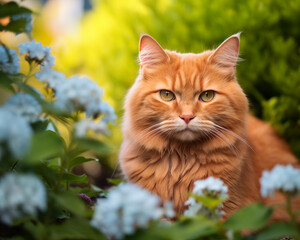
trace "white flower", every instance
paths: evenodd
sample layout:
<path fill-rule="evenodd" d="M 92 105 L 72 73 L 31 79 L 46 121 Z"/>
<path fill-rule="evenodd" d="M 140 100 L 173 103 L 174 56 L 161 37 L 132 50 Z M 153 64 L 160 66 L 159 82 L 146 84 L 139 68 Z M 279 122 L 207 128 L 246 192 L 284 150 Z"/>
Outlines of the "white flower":
<path fill-rule="evenodd" d="M 156 196 L 151 194 L 147 191 L 136 185 L 129 183 L 123 183 L 108 193 L 107 199 L 99 199 L 97 202 L 93 218 L 91 222 L 92 225 L 110 238 L 117 239 L 121 239 L 125 235 L 129 235 L 135 232 L 136 228 L 145 228 L 151 220 L 156 220 L 162 217 L 164 213 L 164 209 L 160 205 L 160 199 Z"/>
<path fill-rule="evenodd" d="M 267 197 L 268 196 L 273 197 L 274 195 L 274 191 L 277 190 L 294 195 L 300 194 L 300 170 L 298 169 L 293 168 L 292 165 L 287 165 L 285 166 L 281 165 L 277 165 L 270 171 L 264 171 L 262 176 L 260 179 L 261 189 L 261 193 L 263 197 Z"/>
<path fill-rule="evenodd" d="M 27 54 L 25 59 L 30 62 L 33 61 L 37 62 L 39 64 L 44 67 L 50 67 L 54 65 L 54 57 L 50 55 L 50 51 L 51 49 L 50 47 L 42 46 L 42 45 L 39 41 L 38 43 L 33 40 L 32 42 L 27 42 L 19 45 L 20 53 L 21 54 Z"/>
<path fill-rule="evenodd" d="M 75 135 L 78 137 L 84 137 L 86 136 L 88 131 L 90 130 L 94 132 L 97 135 L 105 135 L 109 134 L 109 131 L 105 122 L 101 121 L 97 122 L 85 119 L 84 120 L 80 120 L 75 126 Z"/>
<path fill-rule="evenodd" d="M 17 93 L 9 98 L 5 103 L 3 106 L 20 115 L 29 122 L 31 123 L 35 122 L 39 120 L 39 117 L 42 113 L 42 109 L 39 103 L 34 97 L 29 94 L 23 93 Z"/>
<path fill-rule="evenodd" d="M 66 79 L 64 74 L 49 68 L 46 68 L 44 71 L 36 73 L 35 76 L 42 82 L 46 82 L 49 88 L 50 88 L 56 91 L 58 88 Z"/>
<path fill-rule="evenodd" d="M 101 114 L 101 110 L 100 108 L 101 104 L 102 90 L 97 84 L 86 77 L 73 76 L 64 81 L 60 85 L 56 90 L 56 105 L 65 111 L 71 112 L 80 110 L 85 111 L 88 117 L 96 115 Z"/>
<path fill-rule="evenodd" d="M 227 197 L 228 187 L 224 185 L 223 181 L 217 178 L 215 178 L 211 176 L 204 180 L 198 180 L 194 182 L 194 186 L 193 193 L 197 195 L 203 195 L 201 196 L 207 195 L 213 197 L 225 198 Z"/>
<path fill-rule="evenodd" d="M 11 21 L 24 20 L 26 21 L 26 24 L 24 30 L 27 32 L 31 32 L 32 28 L 32 17 L 31 13 L 21 13 L 23 14 L 12 15 L 11 17 Z"/>
<path fill-rule="evenodd" d="M 0 69 L 2 72 L 16 74 L 14 73 L 18 73 L 20 70 L 19 58 L 16 52 L 16 50 L 10 49 L 2 45 L 0 47 Z"/>
<path fill-rule="evenodd" d="M 190 197 L 185 203 L 186 206 L 188 206 L 188 210 L 187 208 L 184 212 L 184 216 L 189 217 L 193 217 L 198 215 L 203 207 L 201 203 L 196 202 L 196 200 L 194 198 Z"/>
<path fill-rule="evenodd" d="M 173 206 L 173 203 L 170 201 L 166 202 L 164 204 L 164 216 L 166 216 L 168 218 L 174 218 L 176 214 L 175 213 Z"/>
<path fill-rule="evenodd" d="M 105 114 L 103 118 L 102 117 L 102 121 L 107 122 L 105 123 L 112 122 L 110 123 L 115 123 L 115 121 L 117 118 L 116 114 L 115 113 L 114 108 L 109 105 L 108 103 L 103 101 L 102 103 L 101 101 L 100 108 L 100 112 L 104 114 Z"/>
<path fill-rule="evenodd" d="M 15 220 L 25 215 L 36 216 L 39 210 L 42 211 L 46 210 L 47 206 L 47 199 L 45 187 L 42 181 L 34 175 L 24 174 L 9 173 L 0 179 L 0 221 L 6 224 L 11 224 L 13 220 Z"/>
<path fill-rule="evenodd" d="M 208 178 L 204 180 L 198 180 L 194 182 L 194 185 L 193 194 L 200 196 L 206 196 L 217 199 L 223 200 L 227 198 L 228 187 L 224 184 L 222 180 L 215 178 L 211 176 L 211 177 Z M 224 213 L 222 210 L 222 204 L 220 204 L 214 209 L 209 209 L 208 207 L 204 206 L 202 202 L 197 202 L 195 198 L 191 197 L 185 202 L 185 205 L 189 207 L 188 208 L 184 213 L 185 216 L 192 217 L 197 215 L 201 213 L 213 219 L 215 219 L 216 214 L 220 219 Z M 214 212 L 215 214 L 212 213 Z"/>
<path fill-rule="evenodd" d="M 17 114 L 6 108 L 2 107 L 0 110 L 0 144 L 5 142 L 10 151 L 14 157 L 19 158 L 25 155 L 30 145 L 31 135 L 32 135 L 32 131 L 28 123 L 24 118 Z"/>

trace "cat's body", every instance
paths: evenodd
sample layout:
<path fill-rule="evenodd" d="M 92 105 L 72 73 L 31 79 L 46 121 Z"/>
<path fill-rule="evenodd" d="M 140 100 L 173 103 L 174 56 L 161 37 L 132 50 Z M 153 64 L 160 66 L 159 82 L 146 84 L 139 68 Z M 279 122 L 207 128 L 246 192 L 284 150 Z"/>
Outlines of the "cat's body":
<path fill-rule="evenodd" d="M 261 201 L 259 180 L 263 170 L 270 170 L 276 164 L 296 164 L 297 160 L 290 151 L 286 143 L 279 138 L 269 125 L 253 117 L 248 114 L 248 102 L 246 97 L 235 78 L 235 67 L 238 55 L 239 41 L 239 35 L 234 35 L 223 42 L 217 50 L 205 52 L 201 54 L 180 54 L 162 49 L 154 39 L 146 35 L 141 38 L 140 49 L 141 70 L 139 76 L 127 95 L 125 106 L 125 113 L 123 127 L 124 141 L 121 148 L 120 157 L 121 168 L 127 178 L 161 197 L 165 201 L 172 200 L 177 212 L 182 213 L 185 208 L 184 203 L 194 186 L 194 181 L 212 176 L 222 179 L 229 189 L 229 200 L 224 203 L 224 211 L 229 214 L 243 206 L 256 201 Z M 280 197 L 273 201 L 281 203 Z M 278 218 L 283 215 L 278 212 Z"/>

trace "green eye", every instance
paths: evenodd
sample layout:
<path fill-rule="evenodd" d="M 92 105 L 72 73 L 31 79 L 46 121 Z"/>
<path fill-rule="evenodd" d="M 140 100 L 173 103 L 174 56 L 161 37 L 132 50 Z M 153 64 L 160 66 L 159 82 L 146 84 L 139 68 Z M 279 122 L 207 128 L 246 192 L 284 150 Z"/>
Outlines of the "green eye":
<path fill-rule="evenodd" d="M 161 98 L 165 101 L 171 101 L 176 99 L 174 98 L 176 98 L 174 93 L 170 91 L 166 90 L 161 90 L 160 93 Z"/>
<path fill-rule="evenodd" d="M 204 102 L 208 102 L 212 100 L 214 98 L 215 94 L 216 93 L 212 90 L 207 90 L 209 91 L 205 91 L 200 94 L 199 99 L 200 100 Z"/>

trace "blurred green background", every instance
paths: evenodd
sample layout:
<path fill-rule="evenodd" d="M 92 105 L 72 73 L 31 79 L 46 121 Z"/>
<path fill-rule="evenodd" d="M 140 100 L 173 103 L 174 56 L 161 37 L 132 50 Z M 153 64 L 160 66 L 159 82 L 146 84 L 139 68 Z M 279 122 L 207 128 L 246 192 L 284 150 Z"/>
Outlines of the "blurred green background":
<path fill-rule="evenodd" d="M 160 43 L 162 47 L 180 52 L 193 52 L 198 53 L 218 46 L 225 39 L 232 34 L 242 31 L 240 57 L 245 60 L 240 62 L 237 68 L 237 76 L 250 101 L 251 112 L 261 118 L 271 123 L 280 135 L 287 139 L 295 153 L 300 157 L 300 30 L 300 0 L 181 0 L 110 0 L 92 1 L 89 10 L 75 15 L 77 9 L 58 6 L 60 1 L 52 0 L 41 6 L 41 13 L 35 16 L 33 32 L 33 37 L 45 45 L 51 45 L 56 61 L 56 68 L 67 75 L 80 74 L 87 75 L 105 89 L 104 98 L 114 106 L 119 117 L 116 125 L 112 127 L 112 134 L 110 140 L 114 150 L 111 158 L 112 166 L 116 164 L 119 147 L 122 140 L 121 130 L 122 107 L 125 94 L 134 81 L 139 69 L 137 60 L 139 36 L 143 33 L 147 33 L 151 35 Z"/>

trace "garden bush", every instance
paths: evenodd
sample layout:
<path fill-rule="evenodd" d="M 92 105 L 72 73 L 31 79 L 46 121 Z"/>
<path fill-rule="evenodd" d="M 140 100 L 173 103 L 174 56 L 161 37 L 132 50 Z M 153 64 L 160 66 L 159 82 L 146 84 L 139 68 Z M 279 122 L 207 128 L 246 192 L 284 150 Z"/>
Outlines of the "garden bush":
<path fill-rule="evenodd" d="M 266 206 L 256 203 L 239 210 L 226 220 L 222 220 L 222 203 L 227 197 L 227 188 L 220 179 L 211 178 L 195 182 L 195 187 L 187 202 L 187 210 L 183 215 L 175 216 L 171 202 L 162 203 L 158 197 L 135 185 L 121 180 L 110 180 L 117 186 L 104 190 L 90 184 L 86 175 L 76 175 L 71 171 L 78 165 L 91 161 L 101 161 L 110 151 L 107 145 L 108 124 L 115 122 L 116 116 L 112 107 L 103 100 L 103 89 L 87 77 L 76 75 L 69 77 L 54 69 L 54 62 L 59 69 L 60 60 L 56 62 L 51 53 L 51 49 L 32 39 L 31 41 L 20 44 L 17 49 L 11 49 L 1 42 L 0 47 L 0 90 L 11 95 L 0 107 L 0 239 L 34 239 L 38 240 L 81 239 L 199 239 L 271 239 L 289 236 L 300 239 L 300 233 L 295 220 L 300 212 L 291 212 L 291 199 L 300 194 L 300 171 L 290 166 L 277 166 L 271 171 L 264 173 L 261 179 L 261 192 L 263 197 L 272 197 L 276 190 L 285 195 L 287 202 L 282 206 Z M 26 32 L 30 37 L 31 25 L 31 11 L 12 2 L 0 5 L 0 19 L 9 17 L 9 23 L 1 26 L 0 30 L 17 33 Z M 279 207 L 285 208 L 291 218 L 289 222 L 268 223 L 274 209 Z M 45 89 L 41 91 L 31 84 L 31 79 L 36 79 Z M 29 65 L 25 73 L 21 71 L 20 60 Z M 116 84 L 114 95 L 119 94 Z M 113 68 L 112 75 L 118 72 Z M 102 46 L 104 51 L 110 50 Z M 131 39 L 129 44 L 134 45 Z M 105 74 L 109 73 L 102 68 Z"/>

